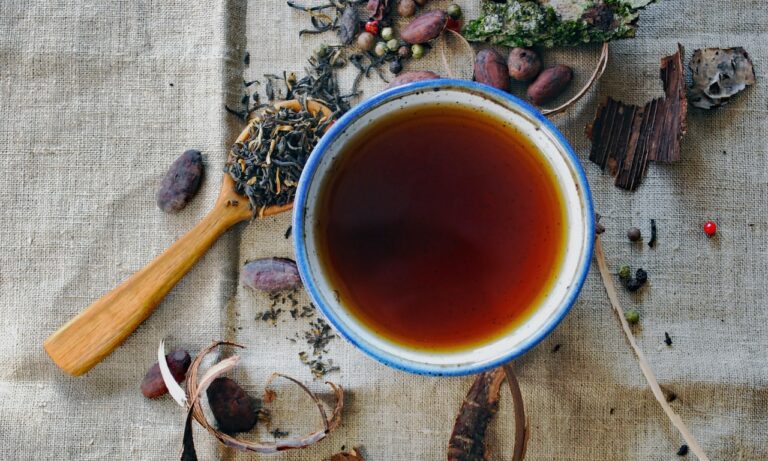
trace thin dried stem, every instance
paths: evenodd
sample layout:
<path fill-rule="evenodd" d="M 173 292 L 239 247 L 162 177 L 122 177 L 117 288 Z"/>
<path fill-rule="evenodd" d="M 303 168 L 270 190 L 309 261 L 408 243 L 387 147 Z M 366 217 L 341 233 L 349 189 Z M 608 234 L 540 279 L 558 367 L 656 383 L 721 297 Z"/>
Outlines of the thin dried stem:
<path fill-rule="evenodd" d="M 679 431 L 692 452 L 702 461 L 709 461 L 709 459 L 696 439 L 691 433 L 680 417 L 676 414 L 667 401 L 661 389 L 648 361 L 636 342 L 629 325 L 623 313 L 612 277 L 607 265 L 600 237 L 596 235 L 595 248 L 595 254 L 602 280 L 612 307 L 621 325 L 627 339 L 638 359 L 639 365 L 655 397 L 672 423 Z"/>
<path fill-rule="evenodd" d="M 603 74 L 607 67 L 609 55 L 609 42 L 604 42 L 598 62 L 597 66 L 587 83 L 585 85 L 577 94 L 563 104 L 553 109 L 544 109 L 540 112 L 546 116 L 556 115 L 565 111 L 581 99 L 590 89 L 593 85 Z"/>

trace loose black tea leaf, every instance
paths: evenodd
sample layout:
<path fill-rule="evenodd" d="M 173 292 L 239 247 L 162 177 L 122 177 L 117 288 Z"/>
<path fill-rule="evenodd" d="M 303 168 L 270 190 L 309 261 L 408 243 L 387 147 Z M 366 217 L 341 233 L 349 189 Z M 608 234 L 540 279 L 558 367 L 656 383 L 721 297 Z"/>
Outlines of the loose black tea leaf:
<path fill-rule="evenodd" d="M 648 243 L 649 247 L 655 247 L 655 246 L 657 239 L 657 227 L 655 219 L 651 219 L 651 237 Z"/>

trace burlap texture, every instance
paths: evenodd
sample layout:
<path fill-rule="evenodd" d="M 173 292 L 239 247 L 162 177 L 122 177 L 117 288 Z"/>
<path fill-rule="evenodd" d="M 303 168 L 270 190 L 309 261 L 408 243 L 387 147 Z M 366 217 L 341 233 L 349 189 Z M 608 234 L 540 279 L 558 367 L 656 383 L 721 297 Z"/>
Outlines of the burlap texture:
<path fill-rule="evenodd" d="M 309 19 L 280 0 L 189 2 L 3 1 L 0 5 L 0 250 L 0 358 L 0 459 L 175 459 L 179 453 L 183 414 L 169 398 L 149 402 L 137 388 L 161 338 L 194 352 L 218 337 L 248 345 L 238 379 L 256 395 L 271 371 L 287 372 L 323 390 L 296 356 L 304 347 L 286 340 L 308 326 L 284 314 L 276 327 L 253 318 L 269 304 L 237 285 L 238 269 L 247 258 L 292 255 L 291 241 L 283 237 L 290 220 L 288 214 L 231 230 L 170 294 L 157 311 L 121 348 L 84 377 L 72 378 L 59 371 L 43 352 L 42 341 L 67 319 L 148 262 L 201 218 L 214 203 L 227 146 L 239 131 L 239 123 L 224 112 L 224 103 L 236 105 L 242 94 L 242 79 L 285 70 L 301 71 L 311 48 L 322 41 L 336 42 L 334 35 L 297 37 Z M 651 285 L 636 297 L 621 293 L 625 307 L 637 307 L 643 319 L 636 335 L 664 386 L 679 396 L 673 405 L 714 460 L 768 460 L 768 295 L 768 164 L 765 65 L 768 60 L 768 4 L 761 0 L 663 1 L 644 12 L 637 38 L 611 44 L 611 62 L 603 78 L 584 102 L 555 120 L 581 156 L 606 228 L 604 242 L 611 267 L 626 263 L 647 268 Z M 531 420 L 529 460 L 672 460 L 681 441 L 653 399 L 614 318 L 594 266 L 574 310 L 548 339 L 516 363 Z M 639 104 L 661 93 L 657 62 L 680 42 L 689 50 L 707 46 L 745 46 L 756 63 L 758 83 L 721 110 L 691 110 L 680 165 L 650 167 L 647 179 L 636 193 L 621 192 L 587 160 L 589 144 L 583 133 L 599 99 L 608 95 Z M 319 460 L 346 446 L 365 445 L 370 460 L 443 460 L 453 420 L 471 378 L 440 379 L 412 376 L 383 367 L 337 338 L 328 354 L 342 369 L 328 376 L 349 392 L 343 427 L 314 448 L 273 456 L 281 460 Z M 168 216 L 155 207 L 154 191 L 168 164 L 187 148 L 199 148 L 207 155 L 207 176 L 199 196 L 180 215 Z M 583 83 L 597 59 L 597 47 L 545 52 L 545 61 L 570 63 Z M 513 426 L 507 398 L 490 435 L 496 460 L 510 456 Z M 274 425 L 295 432 L 317 422 L 306 403 L 284 407 Z M 651 217 L 657 219 L 660 241 L 655 249 L 628 243 L 623 234 L 630 225 L 648 229 Z M 201 459 L 256 459 L 224 449 L 197 430 Z M 708 217 L 719 222 L 719 237 L 707 240 L 699 229 Z M 412 67 L 444 72 L 436 53 Z M 457 75 L 466 74 L 466 58 L 450 56 Z M 385 85 L 374 78 L 363 85 L 367 97 Z M 478 12 L 476 0 L 459 2 L 471 18 Z M 280 385 L 281 395 L 289 401 L 297 393 Z M 251 51 L 251 66 L 243 68 L 244 51 Z M 663 344 L 664 331 L 674 339 L 671 348 Z"/>

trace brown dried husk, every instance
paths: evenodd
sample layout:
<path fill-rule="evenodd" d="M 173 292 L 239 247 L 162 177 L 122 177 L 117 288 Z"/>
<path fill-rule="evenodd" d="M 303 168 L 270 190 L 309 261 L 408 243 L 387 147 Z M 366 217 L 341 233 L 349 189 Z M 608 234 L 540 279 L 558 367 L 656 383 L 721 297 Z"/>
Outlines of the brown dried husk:
<path fill-rule="evenodd" d="M 515 437 L 512 461 L 520 461 L 524 459 L 530 434 L 529 427 L 525 412 L 521 389 L 514 373 L 510 365 L 506 364 L 501 367 L 480 374 L 470 388 L 463 402 L 457 417 L 449 442 L 447 455 L 448 461 L 484 461 L 488 459 L 489 455 L 485 439 L 485 435 L 488 425 L 498 410 L 501 386 L 506 378 L 513 400 L 515 423 Z"/>
<path fill-rule="evenodd" d="M 292 449 L 307 447 L 323 439 L 341 424 L 344 392 L 341 387 L 331 382 L 326 382 L 332 389 L 336 399 L 335 405 L 329 419 L 323 404 L 319 398 L 302 383 L 294 378 L 278 373 L 273 374 L 269 379 L 266 385 L 267 389 L 276 378 L 283 378 L 295 384 L 310 397 L 317 407 L 322 421 L 322 428 L 305 435 L 282 439 L 274 443 L 252 442 L 228 435 L 218 430 L 208 422 L 201 406 L 200 397 L 214 379 L 233 368 L 239 360 L 238 356 L 234 355 L 215 364 L 200 378 L 198 378 L 200 365 L 205 357 L 217 347 L 225 345 L 240 348 L 244 347 L 234 343 L 222 341 L 216 341 L 200 352 L 190 365 L 186 380 L 188 411 L 185 426 L 182 460 L 196 460 L 192 435 L 192 419 L 196 420 L 204 428 L 226 446 L 240 450 L 265 454 Z M 274 396 L 274 391 L 270 391 Z"/>

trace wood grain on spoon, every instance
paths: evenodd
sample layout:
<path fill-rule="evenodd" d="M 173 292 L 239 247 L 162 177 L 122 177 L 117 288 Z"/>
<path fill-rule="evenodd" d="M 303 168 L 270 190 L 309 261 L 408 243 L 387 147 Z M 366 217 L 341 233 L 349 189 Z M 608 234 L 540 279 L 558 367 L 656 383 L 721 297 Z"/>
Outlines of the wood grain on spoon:
<path fill-rule="evenodd" d="M 84 374 L 113 351 L 150 315 L 168 293 L 205 253 L 224 232 L 237 223 L 251 218 L 253 214 L 247 198 L 235 192 L 233 178 L 225 173 L 219 195 L 212 210 L 199 223 L 143 268 L 62 326 L 44 342 L 44 348 L 53 361 L 65 372 L 77 376 Z M 281 206 L 266 207 L 259 217 L 265 217 L 291 210 L 292 203 Z M 323 105 L 310 100 L 306 106 L 311 113 L 321 113 L 328 118 L 332 112 Z M 299 110 L 301 106 L 297 100 L 278 102 L 275 107 Z M 237 142 L 245 142 L 251 135 L 252 121 L 238 137 Z"/>

